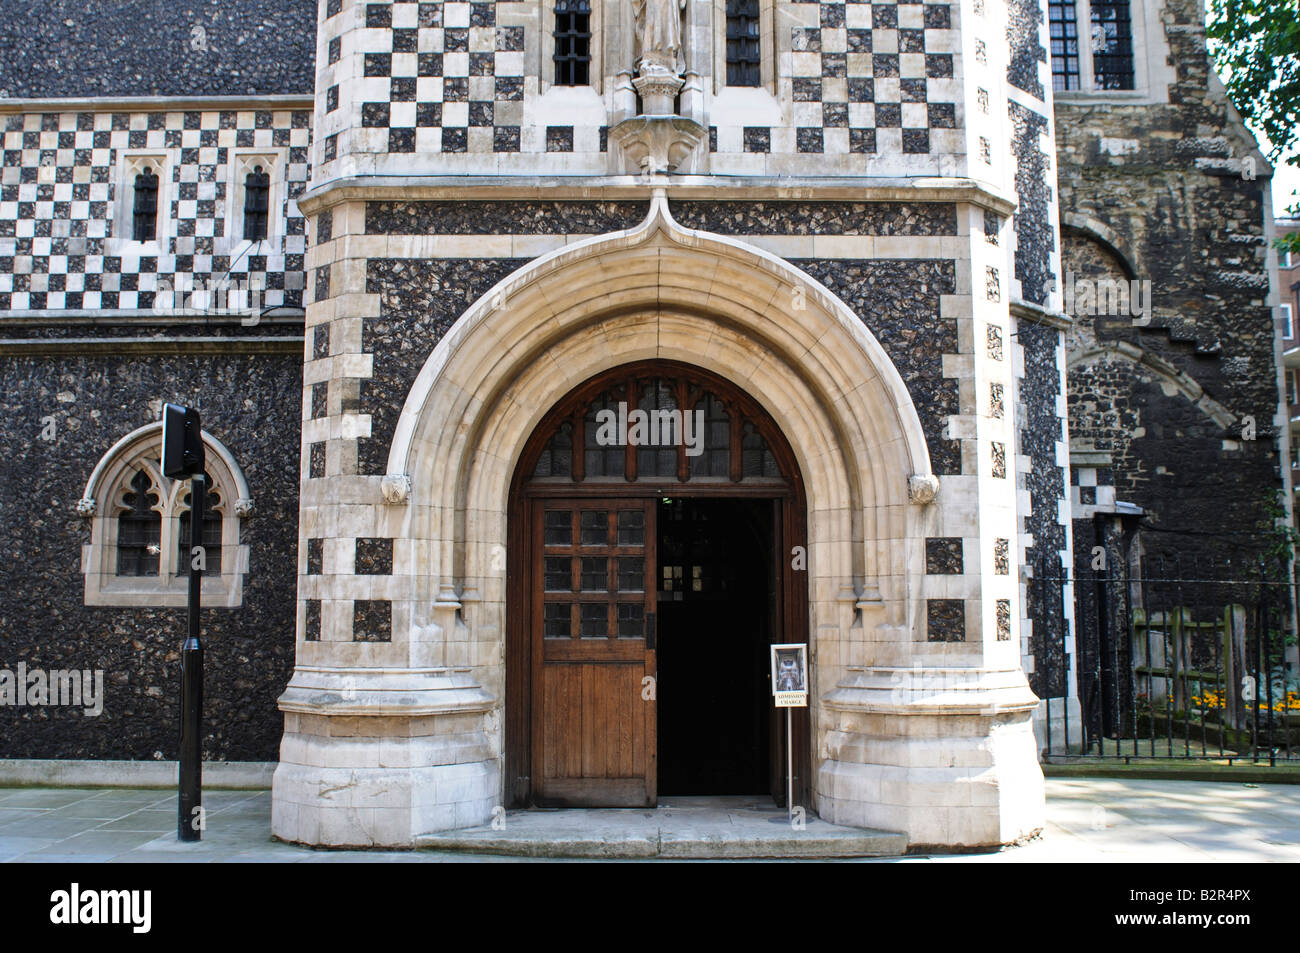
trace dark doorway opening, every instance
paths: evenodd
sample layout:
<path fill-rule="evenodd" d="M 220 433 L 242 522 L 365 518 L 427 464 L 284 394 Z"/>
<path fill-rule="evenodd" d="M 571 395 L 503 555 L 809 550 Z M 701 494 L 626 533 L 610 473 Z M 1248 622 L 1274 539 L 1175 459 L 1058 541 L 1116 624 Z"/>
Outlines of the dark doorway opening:
<path fill-rule="evenodd" d="M 660 795 L 741 795 L 770 793 L 773 734 L 768 669 L 777 611 L 775 546 L 778 501 L 672 497 L 661 499 L 658 506 L 658 739 L 659 753 L 658 786 Z"/>

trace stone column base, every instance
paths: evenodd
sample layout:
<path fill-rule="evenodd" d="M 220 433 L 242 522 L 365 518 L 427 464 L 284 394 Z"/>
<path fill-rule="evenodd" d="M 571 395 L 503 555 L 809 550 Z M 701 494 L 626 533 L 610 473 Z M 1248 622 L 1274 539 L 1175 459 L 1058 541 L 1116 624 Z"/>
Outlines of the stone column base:
<path fill-rule="evenodd" d="M 828 725 L 816 772 L 817 809 L 821 818 L 837 824 L 906 832 L 911 847 L 962 849 L 1010 845 L 1040 833 L 1045 823 L 1044 785 L 1031 721 L 1036 701 L 1020 670 L 932 669 L 919 681 L 913 669 L 861 669 L 827 698 Z"/>
<path fill-rule="evenodd" d="M 401 693 L 348 689 L 347 697 L 292 684 L 280 701 L 286 722 L 279 763 L 273 778 L 272 835 L 289 842 L 336 847 L 413 847 L 419 835 L 488 823 L 501 797 L 500 765 L 493 739 L 495 717 L 484 694 L 469 685 L 445 686 L 442 690 Z M 447 689 L 461 697 L 454 702 L 446 697 Z"/>

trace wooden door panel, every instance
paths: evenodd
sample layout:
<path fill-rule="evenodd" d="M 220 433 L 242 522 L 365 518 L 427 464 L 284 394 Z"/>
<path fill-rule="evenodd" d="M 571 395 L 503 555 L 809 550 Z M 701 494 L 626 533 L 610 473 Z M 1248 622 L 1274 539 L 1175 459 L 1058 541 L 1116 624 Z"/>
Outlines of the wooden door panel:
<path fill-rule="evenodd" d="M 533 782 L 538 803 L 580 806 L 653 806 L 656 797 L 655 700 L 642 698 L 643 679 L 655 672 L 653 645 L 647 638 L 654 608 L 654 505 L 647 500 L 549 499 L 533 501 L 533 604 L 534 764 L 542 767 Z"/>

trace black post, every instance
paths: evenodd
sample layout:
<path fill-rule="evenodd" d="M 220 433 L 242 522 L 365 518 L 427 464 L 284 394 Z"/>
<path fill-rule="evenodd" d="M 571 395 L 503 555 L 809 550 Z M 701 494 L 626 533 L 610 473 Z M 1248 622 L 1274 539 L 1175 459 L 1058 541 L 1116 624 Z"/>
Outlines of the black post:
<path fill-rule="evenodd" d="M 191 480 L 190 543 L 188 553 L 188 634 L 181 648 L 181 729 L 179 763 L 178 838 L 182 841 L 197 841 L 201 839 L 202 822 L 201 763 L 201 716 L 204 672 L 204 657 L 199 635 L 199 620 L 202 574 L 199 561 L 195 559 L 194 548 L 202 545 L 202 530 L 205 506 L 205 476 L 201 471 Z"/>

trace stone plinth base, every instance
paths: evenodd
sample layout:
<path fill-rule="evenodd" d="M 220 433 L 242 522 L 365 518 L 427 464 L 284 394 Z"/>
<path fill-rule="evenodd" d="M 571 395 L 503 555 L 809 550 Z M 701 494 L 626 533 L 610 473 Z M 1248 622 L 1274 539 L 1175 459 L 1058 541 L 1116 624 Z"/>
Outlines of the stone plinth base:
<path fill-rule="evenodd" d="M 1040 832 L 1045 822 L 1044 780 L 1038 761 L 1032 721 L 1036 701 L 1019 670 L 999 672 L 971 669 L 930 670 L 922 680 L 911 670 L 862 669 L 831 695 L 825 745 L 816 776 L 817 812 L 833 824 L 906 831 L 911 847 L 972 848 L 1013 844 Z"/>
<path fill-rule="evenodd" d="M 498 754 L 489 722 L 495 721 L 485 697 L 475 687 L 448 680 L 440 690 L 391 692 L 347 690 L 348 697 L 292 685 L 280 701 L 286 722 L 280 761 L 273 779 L 272 834 L 285 841 L 335 847 L 412 847 L 420 835 L 488 823 L 500 799 L 501 782 Z"/>

